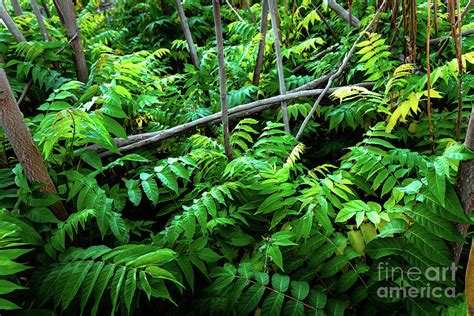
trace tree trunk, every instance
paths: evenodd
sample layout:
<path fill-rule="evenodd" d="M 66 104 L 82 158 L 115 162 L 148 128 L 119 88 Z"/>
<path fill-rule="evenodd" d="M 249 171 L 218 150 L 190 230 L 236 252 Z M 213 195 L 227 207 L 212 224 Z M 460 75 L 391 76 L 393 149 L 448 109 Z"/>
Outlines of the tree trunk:
<path fill-rule="evenodd" d="M 181 0 L 175 0 L 175 4 L 178 14 L 183 32 L 190 51 L 191 57 L 193 63 L 196 68 L 200 68 L 200 62 L 196 51 L 191 32 L 190 31 L 186 16 L 185 15 L 181 2 Z"/>
<path fill-rule="evenodd" d="M 268 0 L 262 0 L 261 22 L 260 23 L 260 33 L 262 37 L 259 42 L 255 69 L 253 77 L 253 85 L 258 86 L 260 80 L 260 76 L 262 69 L 265 46 L 267 28 L 268 20 Z"/>
<path fill-rule="evenodd" d="M 276 17 L 277 17 L 277 6 L 274 0 L 268 0 L 269 2 L 270 13 L 274 38 L 274 42 L 276 55 L 276 60 L 278 72 L 279 86 L 280 94 L 285 96 L 286 92 L 286 87 L 284 77 L 284 72 L 281 53 L 280 43 L 281 39 L 279 33 L 278 25 Z M 288 120 L 287 106 L 286 101 L 281 102 L 281 107 L 283 122 L 285 126 L 285 131 L 290 133 L 289 118 Z"/>
<path fill-rule="evenodd" d="M 77 75 L 79 81 L 86 83 L 88 79 L 88 71 L 84 52 L 83 47 L 81 40 L 80 31 L 77 24 L 76 15 L 72 1 L 73 0 L 54 0 L 54 3 L 59 15 L 61 20 L 64 24 L 67 33 L 67 37 L 71 45 L 74 52 L 75 60 L 74 64 Z"/>
<path fill-rule="evenodd" d="M 30 3 L 32 7 L 32 9 L 35 15 L 40 29 L 46 42 L 50 42 L 50 37 L 48 31 L 46 27 L 38 5 L 35 0 L 30 0 Z"/>
<path fill-rule="evenodd" d="M 474 210 L 474 159 L 460 162 L 457 181 L 457 192 L 466 215 L 470 218 L 473 208 Z M 468 315 L 474 315 L 474 245 L 471 239 L 471 246 L 468 260 L 466 268 L 465 283 L 465 291 L 468 310 Z M 472 151 L 474 150 L 474 108 L 473 106 L 471 113 L 466 134 L 464 145 Z M 458 264 L 462 252 L 463 244 L 454 244 L 454 262 Z M 464 235 L 466 234 L 469 228 L 470 224 L 458 224 L 458 230 Z"/>
<path fill-rule="evenodd" d="M 223 42 L 223 38 L 221 20 L 220 5 L 219 0 L 213 0 L 213 5 L 215 28 L 217 44 L 217 50 L 219 70 L 220 87 L 221 109 L 221 115 L 224 133 L 224 141 L 225 153 L 229 160 L 232 158 L 232 150 L 230 146 L 230 134 L 228 116 L 227 106 L 226 85 L 226 72 L 224 59 Z"/>
<path fill-rule="evenodd" d="M 461 203 L 467 216 L 470 217 L 471 214 L 474 207 L 474 159 L 467 161 L 462 161 L 459 166 L 457 180 L 457 192 Z M 467 130 L 464 145 L 472 151 L 474 148 L 474 108 L 473 106 Z M 456 264 L 459 263 L 460 257 L 462 252 L 463 244 L 454 244 L 453 255 L 453 260 Z M 465 235 L 469 228 L 470 224 L 458 224 L 458 229 L 461 234 Z M 473 260 L 472 264 L 474 268 L 474 257 L 469 260 Z"/>
<path fill-rule="evenodd" d="M 11 0 L 11 3 L 16 16 L 21 16 L 23 13 L 23 11 L 18 1 L 19 0 Z"/>
<path fill-rule="evenodd" d="M 22 42 L 27 40 L 25 38 L 22 34 L 8 13 L 6 9 L 3 4 L 0 4 L 0 16 L 6 26 L 18 42 Z"/>
<path fill-rule="evenodd" d="M 42 191 L 53 194 L 57 194 L 55 186 L 48 173 L 44 160 L 32 138 L 30 133 L 23 119 L 23 116 L 12 93 L 9 83 L 4 70 L 0 67 L 0 122 L 17 158 L 22 166 L 26 176 L 30 181 L 43 184 Z M 52 206 L 53 211 L 57 218 L 64 221 L 68 215 L 66 210 L 60 201 Z"/>

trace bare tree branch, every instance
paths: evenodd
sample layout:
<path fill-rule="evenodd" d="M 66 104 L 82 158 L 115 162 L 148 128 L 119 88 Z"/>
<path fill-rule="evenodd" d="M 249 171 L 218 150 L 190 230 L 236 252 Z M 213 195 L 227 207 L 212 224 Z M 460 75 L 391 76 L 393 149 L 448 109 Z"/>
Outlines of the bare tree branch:
<path fill-rule="evenodd" d="M 260 80 L 260 76 L 262 69 L 265 46 L 267 28 L 268 20 L 268 0 L 262 0 L 261 22 L 260 23 L 260 33 L 262 37 L 259 42 L 255 69 L 253 77 L 253 85 L 258 86 Z"/>
<path fill-rule="evenodd" d="M 256 25 L 257 24 L 255 16 L 251 10 L 251 9 L 247 0 L 243 0 L 243 3 L 246 8 L 251 19 L 254 25 Z"/>
<path fill-rule="evenodd" d="M 35 0 L 30 0 L 30 3 L 32 7 L 32 9 L 35 15 L 40 29 L 46 42 L 50 42 L 50 37 L 48 31 L 46 27 L 38 5 Z"/>
<path fill-rule="evenodd" d="M 0 16 L 3 21 L 8 29 L 12 34 L 18 42 L 22 42 L 26 41 L 26 39 L 16 25 L 8 13 L 6 9 L 3 4 L 0 4 Z"/>
<path fill-rule="evenodd" d="M 220 5 L 219 0 L 213 0 L 213 5 L 215 28 L 217 47 L 217 52 L 219 71 L 219 75 L 221 107 L 221 117 L 223 126 L 224 142 L 225 153 L 228 159 L 231 159 L 233 154 L 232 150 L 230 146 L 230 134 L 228 116 L 227 104 L 226 73 L 224 58 L 223 39 L 221 20 Z"/>
<path fill-rule="evenodd" d="M 126 139 L 119 138 L 114 140 L 122 154 L 123 153 L 138 149 L 165 139 L 179 135 L 195 128 L 210 123 L 220 122 L 222 117 L 221 111 L 198 119 L 194 121 L 170 128 L 162 131 L 139 134 L 130 136 Z M 320 95 L 323 91 L 323 89 L 310 90 L 300 91 L 272 97 L 237 106 L 228 110 L 229 119 L 233 119 L 265 110 L 282 102 L 305 97 L 310 97 Z M 101 152 L 101 149 L 96 145 L 91 145 L 85 149 Z M 373 87 L 374 83 L 370 82 L 355 85 L 368 88 Z M 113 152 L 106 151 L 101 153 L 101 157 L 107 157 L 113 155 Z M 329 94 L 342 87 L 337 87 L 327 90 Z"/>
<path fill-rule="evenodd" d="M 308 123 L 318 108 L 321 101 L 331 86 L 334 79 L 341 75 L 343 71 L 346 67 L 349 61 L 355 50 L 357 45 L 368 30 L 370 29 L 377 19 L 385 6 L 386 0 L 384 0 L 381 6 L 377 10 L 368 26 L 361 32 L 359 36 L 354 43 L 349 51 L 346 55 L 342 63 L 337 72 L 332 75 L 329 79 L 325 88 L 319 96 L 308 114 L 302 124 L 295 138 L 298 140 L 300 139 L 305 128 Z"/>
<path fill-rule="evenodd" d="M 191 32 L 190 31 L 186 16 L 180 0 L 175 0 L 175 4 L 178 14 L 183 32 L 190 51 L 191 57 L 193 63 L 196 68 L 200 68 L 200 63 L 195 47 Z"/>
<path fill-rule="evenodd" d="M 279 88 L 281 96 L 282 95 L 286 94 L 286 88 L 284 76 L 284 72 L 281 53 L 281 49 L 280 45 L 281 39 L 279 33 L 277 18 L 277 6 L 274 0 L 268 0 L 269 2 L 270 13 L 274 38 L 274 43 L 276 55 L 276 60 L 278 72 Z M 285 126 L 285 131 L 290 132 L 289 120 L 288 117 L 286 101 L 281 101 L 281 107 L 283 122 Z"/>

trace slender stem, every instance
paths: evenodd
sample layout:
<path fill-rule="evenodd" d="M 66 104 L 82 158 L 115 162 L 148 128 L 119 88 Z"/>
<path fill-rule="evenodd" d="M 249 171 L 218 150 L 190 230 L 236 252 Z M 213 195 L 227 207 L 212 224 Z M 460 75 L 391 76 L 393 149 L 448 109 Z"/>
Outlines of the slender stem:
<path fill-rule="evenodd" d="M 323 91 L 319 96 L 315 102 L 312 108 L 304 120 L 301 126 L 296 135 L 296 139 L 299 140 L 300 139 L 305 128 L 318 108 L 320 103 L 322 99 L 326 94 L 330 88 L 334 79 L 340 76 L 347 65 L 355 50 L 357 45 L 363 37 L 376 21 L 385 6 L 386 0 L 383 1 L 383 2 L 374 15 L 372 19 L 365 29 L 361 32 L 349 51 L 346 55 L 341 65 L 337 71 L 330 77 Z"/>
<path fill-rule="evenodd" d="M 32 7 L 32 9 L 35 15 L 40 29 L 46 42 L 50 42 L 50 37 L 48 31 L 46 27 L 38 5 L 35 0 L 30 0 L 30 3 Z"/>
<path fill-rule="evenodd" d="M 47 0 L 42 0 L 42 7 L 44 8 L 46 16 L 50 19 L 52 17 Z"/>
<path fill-rule="evenodd" d="M 175 4 L 178 14 L 183 32 L 190 51 L 191 57 L 193 63 L 196 68 L 200 68 L 200 63 L 195 47 L 191 32 L 190 31 L 186 16 L 180 0 L 175 0 Z"/>
<path fill-rule="evenodd" d="M 349 28 L 352 24 L 352 17 L 353 19 L 352 10 L 352 0 L 350 0 L 348 1 L 349 9 L 349 22 L 348 20 Z"/>
<path fill-rule="evenodd" d="M 305 307 L 314 311 L 318 311 L 318 309 L 313 306 L 299 300 L 294 297 L 291 296 L 282 292 L 280 292 L 276 290 L 269 286 L 262 284 L 258 283 L 255 281 L 254 280 L 245 278 L 248 281 L 253 284 L 259 284 L 267 290 L 278 294 L 281 294 L 290 300 L 297 301 L 303 304 Z M 238 278 L 243 279 L 245 279 L 243 277 L 237 276 Z"/>
<path fill-rule="evenodd" d="M 428 0 L 427 11 L 427 24 L 426 47 L 426 56 L 427 78 L 427 112 L 429 129 L 430 137 L 431 151 L 434 155 L 435 150 L 434 135 L 432 119 L 431 114 L 431 79 L 430 56 L 430 43 L 431 21 L 431 0 Z"/>
<path fill-rule="evenodd" d="M 262 0 L 262 6 L 260 26 L 260 33 L 262 37 L 259 42 L 257 54 L 257 57 L 255 69 L 253 77 L 253 85 L 258 86 L 260 80 L 260 76 L 262 69 L 265 46 L 267 28 L 268 20 L 268 0 Z"/>
<path fill-rule="evenodd" d="M 460 9 L 460 0 L 457 1 L 457 10 L 458 14 L 457 23 L 457 35 L 456 32 L 456 27 L 453 27 L 452 32 L 453 37 L 455 46 L 456 56 L 458 63 L 458 109 L 456 130 L 456 134 L 455 139 L 459 142 L 460 137 L 462 118 L 462 105 L 463 107 L 462 92 L 463 83 L 462 78 L 463 71 L 462 56 L 462 34 L 461 29 L 462 21 Z M 453 16 L 454 14 L 454 7 L 453 9 Z"/>
<path fill-rule="evenodd" d="M 243 0 L 243 3 L 246 8 L 251 19 L 254 25 L 258 24 L 257 23 L 255 16 L 251 10 L 249 4 L 247 0 Z"/>
<path fill-rule="evenodd" d="M 243 23 L 246 23 L 242 18 L 237 11 L 231 4 L 228 0 L 225 0 L 227 4 L 236 15 L 239 20 Z"/>
<path fill-rule="evenodd" d="M 324 16 L 320 11 L 314 4 L 313 6 L 316 12 L 326 26 L 329 30 L 332 35 L 337 42 L 341 41 L 340 40 L 339 36 L 337 34 L 331 26 L 330 24 Z"/>
<path fill-rule="evenodd" d="M 455 24 L 457 26 L 458 23 L 462 23 L 461 22 L 467 14 L 471 7 L 474 3 L 474 0 L 471 0 L 466 6 L 463 11 L 460 18 Z M 447 37 L 442 43 L 440 48 L 439 49 L 435 58 L 435 62 L 440 58 L 442 53 L 444 50 L 448 45 L 449 41 L 449 37 Z M 471 33 L 466 33 L 466 35 L 469 35 Z M 465 32 L 462 32 L 462 36 L 463 34 Z"/>
<path fill-rule="evenodd" d="M 450 31 L 449 35 L 444 37 L 434 38 L 430 40 L 430 42 L 432 45 L 440 42 L 444 42 L 442 43 L 443 45 L 445 41 L 449 43 L 449 39 L 452 35 L 452 31 Z M 474 34 L 474 29 L 469 29 L 462 31 L 458 36 L 460 35 L 462 37 L 468 36 Z M 455 24 L 458 25 L 458 23 Z"/>
<path fill-rule="evenodd" d="M 18 107 L 20 107 L 20 105 L 26 96 L 26 95 L 31 87 L 33 82 L 31 79 L 25 86 L 17 102 Z"/>
<path fill-rule="evenodd" d="M 227 106 L 226 85 L 226 72 L 224 58 L 223 42 L 223 38 L 221 20 L 220 5 L 219 0 L 213 0 L 213 6 L 215 27 L 217 46 L 217 50 L 219 70 L 220 87 L 221 109 L 221 120 L 223 125 L 225 154 L 230 160 L 232 157 L 232 150 L 230 146 L 230 136 Z"/>
<path fill-rule="evenodd" d="M 417 9 L 416 0 L 411 0 L 410 5 L 410 24 L 411 28 L 410 39 L 411 48 L 410 57 L 411 61 L 410 62 L 414 64 L 416 68 L 417 50 L 416 40 L 417 34 Z"/>
<path fill-rule="evenodd" d="M 278 25 L 276 17 L 277 13 L 276 14 L 277 8 L 274 0 L 268 0 L 269 2 L 270 13 L 274 38 L 274 43 L 276 55 L 276 60 L 278 72 L 279 86 L 280 94 L 285 96 L 286 92 L 286 88 L 284 76 L 284 72 L 282 60 L 280 43 L 281 39 L 279 35 Z M 286 101 L 281 101 L 281 107 L 283 122 L 285 126 L 285 131 L 290 133 L 289 118 L 288 120 L 287 106 Z"/>

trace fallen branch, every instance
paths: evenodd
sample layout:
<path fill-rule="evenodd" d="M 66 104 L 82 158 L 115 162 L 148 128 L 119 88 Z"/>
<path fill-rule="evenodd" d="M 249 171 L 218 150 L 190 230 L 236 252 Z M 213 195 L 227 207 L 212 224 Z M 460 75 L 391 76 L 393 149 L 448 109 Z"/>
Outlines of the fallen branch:
<path fill-rule="evenodd" d="M 357 28 L 359 28 L 360 22 L 357 18 L 353 16 L 346 10 L 341 6 L 334 0 L 328 0 L 328 7 L 330 8 L 345 20 L 353 26 Z"/>
<path fill-rule="evenodd" d="M 210 123 L 220 122 L 222 113 L 218 112 L 213 114 L 203 117 L 194 121 L 170 128 L 162 131 L 146 133 L 142 134 L 132 135 L 127 139 L 115 139 L 115 142 L 119 148 L 119 152 L 123 153 L 138 149 L 165 139 L 170 138 L 203 125 Z M 229 119 L 233 119 L 259 112 L 285 101 L 306 97 L 310 97 L 319 95 L 325 90 L 321 89 L 314 89 L 289 93 L 268 98 L 237 106 L 228 110 Z M 357 86 L 369 88 L 375 84 L 372 82 L 357 84 Z M 96 145 L 93 145 L 86 148 L 86 149 L 100 152 L 101 148 Z M 107 151 L 100 153 L 100 157 L 109 157 L 115 153 Z M 342 87 L 336 87 L 328 90 L 329 94 Z"/>
<path fill-rule="evenodd" d="M 318 108 L 321 101 L 330 88 L 332 84 L 333 80 L 340 76 L 346 67 L 356 48 L 356 46 L 372 26 L 375 22 L 385 6 L 387 0 L 384 0 L 380 7 L 377 10 L 369 24 L 367 26 L 360 34 L 343 60 L 341 65 L 337 71 L 332 75 L 329 78 L 326 86 L 315 102 L 312 108 L 306 117 L 296 135 L 296 139 L 299 140 L 306 126 Z"/>

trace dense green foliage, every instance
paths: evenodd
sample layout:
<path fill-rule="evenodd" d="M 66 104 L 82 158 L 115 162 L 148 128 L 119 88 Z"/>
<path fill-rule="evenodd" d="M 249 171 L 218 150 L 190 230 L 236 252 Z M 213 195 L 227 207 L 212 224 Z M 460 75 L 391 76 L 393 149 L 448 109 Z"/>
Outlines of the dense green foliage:
<path fill-rule="evenodd" d="M 473 37 L 464 38 L 464 74 L 459 74 L 452 45 L 435 61 L 436 49 L 432 50 L 431 95 L 436 151 L 431 153 L 427 110 L 426 61 L 421 52 L 415 64 L 402 63 L 404 36 L 393 35 L 391 11 L 383 12 L 377 27 L 365 36 L 338 86 L 375 80 L 375 88 L 345 87 L 327 97 L 306 129 L 301 142 L 292 137 L 311 108 L 314 98 L 301 98 L 288 102 L 291 134 L 284 132 L 280 110 L 272 109 L 232 122 L 231 143 L 235 156 L 229 161 L 224 153 L 222 131 L 219 125 L 202 126 L 194 133 L 174 137 L 120 156 L 113 137 L 163 130 L 220 111 L 219 82 L 211 1 L 193 0 L 183 3 L 200 59 L 201 69 L 193 67 L 172 1 L 158 0 L 101 2 L 96 0 L 77 3 L 78 18 L 90 74 L 87 84 L 75 80 L 72 52 L 51 1 L 46 1 L 54 16 L 45 20 L 52 42 L 44 42 L 28 1 L 20 1 L 25 13 L 14 19 L 28 41 L 18 44 L 5 27 L 0 30 L 0 51 L 12 88 L 18 97 L 30 79 L 33 84 L 20 107 L 58 188 L 58 197 L 38 191 L 38 184 L 28 182 L 5 137 L 1 136 L 2 150 L 8 157 L 0 173 L 0 310 L 23 309 L 24 313 L 87 314 L 138 314 L 158 311 L 171 314 L 351 315 L 364 314 L 465 315 L 463 268 L 468 256 L 464 252 L 455 278 L 432 280 L 424 274 L 414 282 L 403 275 L 413 267 L 425 271 L 432 267 L 451 267 L 453 243 L 467 242 L 455 225 L 473 222 L 465 214 L 455 190 L 459 161 L 474 159 L 474 154 L 455 140 L 458 76 L 463 80 L 462 141 L 473 100 Z M 288 91 L 335 70 L 360 32 L 326 8 L 323 1 L 316 1 L 342 42 L 337 42 L 315 11 L 312 1 L 282 1 L 280 6 L 282 52 Z M 242 3 L 233 1 L 243 23 L 228 6 L 222 5 L 229 108 L 279 94 L 272 32 L 267 32 L 264 66 L 259 87 L 251 85 L 260 34 Z M 426 288 L 455 289 L 453 295 L 436 297 L 381 298 L 377 289 L 392 286 L 421 289 Z M 355 14 L 367 25 L 375 12 L 375 1 L 354 1 Z M 426 36 L 426 1 L 418 1 L 418 46 L 422 53 Z M 60 199 L 71 214 L 65 222 L 59 222 L 49 208 Z M 446 11 L 439 0 L 438 28 L 443 37 L 451 31 Z M 91 144 L 118 154 L 103 159 L 91 148 Z M 261 3 L 249 0 L 253 14 L 260 20 Z M 337 49 L 316 60 L 316 52 L 335 44 Z M 474 16 L 468 14 L 462 23 L 465 29 L 473 28 Z M 401 13 L 396 22 L 404 33 Z M 293 73 L 292 69 L 304 63 L 304 67 Z"/>

